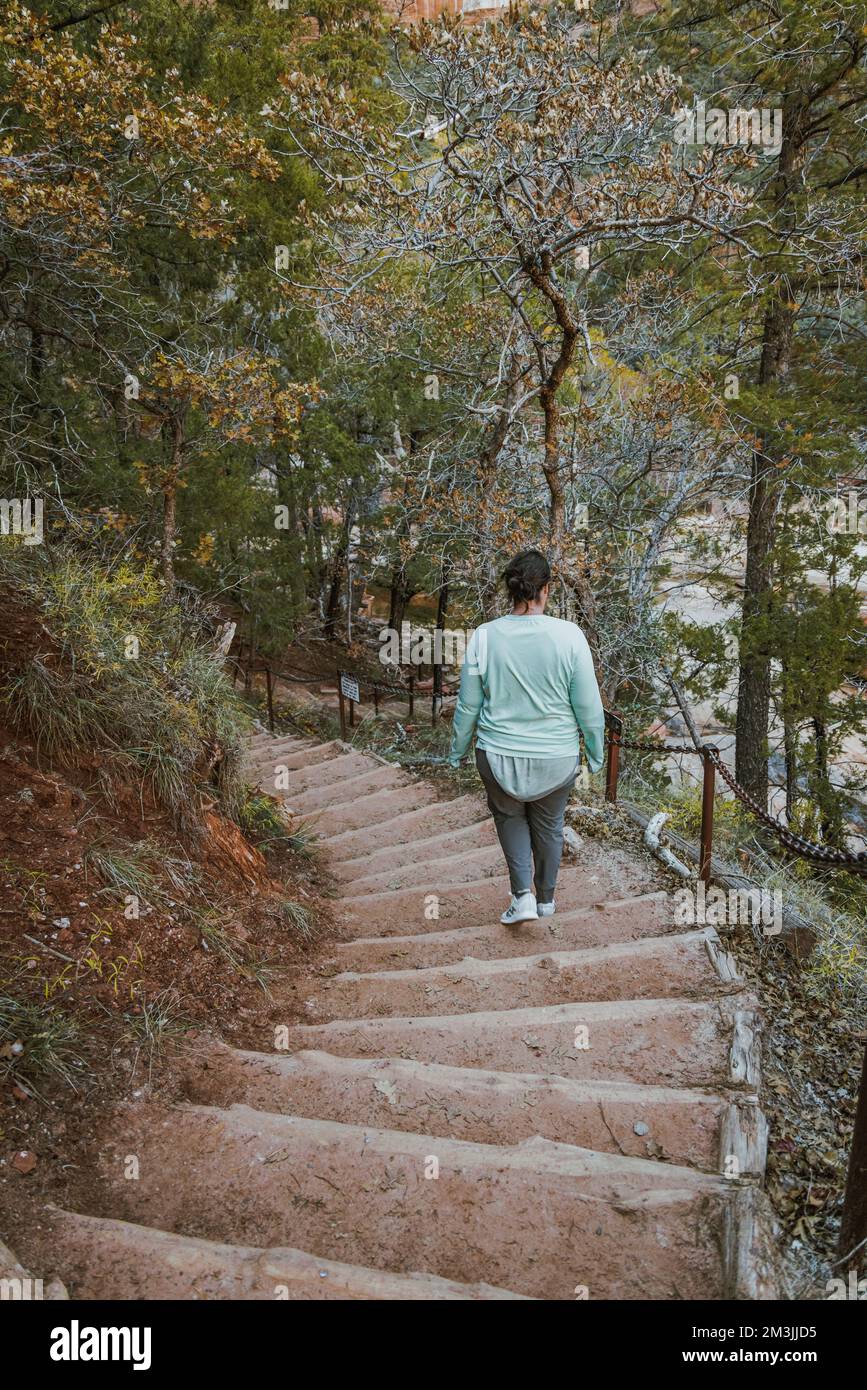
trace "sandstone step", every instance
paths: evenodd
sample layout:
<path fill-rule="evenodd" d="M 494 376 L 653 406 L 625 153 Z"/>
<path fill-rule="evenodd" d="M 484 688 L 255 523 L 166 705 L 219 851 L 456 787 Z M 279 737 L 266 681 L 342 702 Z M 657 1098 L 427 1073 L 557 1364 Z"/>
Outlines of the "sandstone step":
<path fill-rule="evenodd" d="M 712 1001 L 644 1000 L 564 1004 L 547 1007 L 423 1017 L 382 1018 L 287 1027 L 288 1050 L 313 1048 L 348 1057 L 394 1056 L 461 1067 L 478 1067 L 509 1072 L 548 1072 L 580 1080 L 592 1079 L 692 1087 L 743 1085 L 754 1091 L 758 1085 L 758 1015 L 751 995 L 737 995 Z"/>
<path fill-rule="evenodd" d="M 312 982 L 304 975 L 293 986 L 314 1004 L 307 1012 L 310 1021 L 369 1018 L 373 1016 L 437 1015 L 447 1007 L 450 1013 L 520 1009 L 580 1001 L 710 997 L 742 987 L 731 957 L 724 952 L 714 927 L 577 951 L 550 951 L 540 955 L 480 961 L 468 956 L 456 963 L 423 969 L 393 970 L 363 973 L 347 972 Z"/>
<path fill-rule="evenodd" d="M 319 811 L 312 817 L 318 834 L 323 837 L 332 837 L 347 831 L 356 831 L 364 826 L 364 834 L 372 833 L 381 822 L 395 817 L 402 820 L 413 812 L 426 808 L 437 802 L 436 790 L 426 782 L 414 781 L 406 785 L 372 792 L 364 796 L 359 796 L 338 806 Z"/>
<path fill-rule="evenodd" d="M 626 899 L 608 901 L 592 907 L 506 927 L 499 923 L 405 936 L 363 937 L 336 944 L 334 960 L 338 968 L 362 971 L 434 966 L 451 963 L 469 954 L 478 960 L 537 955 L 545 950 L 581 949 L 604 945 L 614 941 L 633 940 L 674 930 L 673 909 L 667 894 L 661 891 Z"/>
<path fill-rule="evenodd" d="M 509 880 L 505 872 L 460 883 L 451 888 L 447 868 L 435 874 L 420 866 L 418 884 L 411 888 L 343 896 L 340 901 L 360 935 L 404 935 L 443 930 L 444 924 L 468 927 L 496 923 L 510 900 Z M 598 869 L 586 870 L 563 866 L 557 885 L 557 910 L 566 911 L 589 907 L 620 895 L 621 884 Z"/>
<path fill-rule="evenodd" d="M 223 1107 L 239 1102 L 260 1110 L 424 1133 L 491 1144 L 511 1144 L 538 1135 L 557 1142 L 721 1171 L 730 1152 L 740 1154 L 740 1172 L 747 1177 L 762 1175 L 767 1131 L 754 1097 L 609 1081 L 577 1081 L 558 1076 L 459 1068 L 395 1058 L 360 1059 L 307 1050 L 290 1055 L 238 1051 L 216 1042 L 206 1053 L 186 1059 L 183 1094 L 194 1103 Z"/>
<path fill-rule="evenodd" d="M 121 1137 L 114 1122 L 103 1160 L 112 1177 L 108 1199 L 121 1219 L 146 1221 L 163 1229 L 227 1242 L 257 1245 L 264 1229 L 272 1242 L 312 1251 L 319 1258 L 407 1273 L 420 1269 L 465 1283 L 487 1282 L 538 1298 L 572 1299 L 580 1286 L 594 1299 L 716 1299 L 734 1296 L 740 1279 L 728 1256 L 743 1250 L 742 1241 L 721 1241 L 721 1230 L 733 1221 L 744 1187 L 687 1167 L 592 1151 L 536 1138 L 514 1146 L 499 1146 L 266 1113 L 238 1105 L 223 1111 L 200 1107 L 165 1112 L 143 1105 L 132 1113 Z M 139 1156 L 139 1181 L 127 1183 L 121 1174 L 128 1153 Z"/>
<path fill-rule="evenodd" d="M 73 1282 L 74 1298 L 93 1300 L 259 1300 L 280 1301 L 375 1300 L 404 1301 L 518 1299 L 524 1296 L 484 1284 L 468 1285 L 422 1273 L 399 1274 L 322 1259 L 304 1251 L 290 1248 L 267 1249 L 218 1243 L 127 1222 L 60 1211 L 53 1222 L 58 1239 L 57 1256 Z"/>
<path fill-rule="evenodd" d="M 255 750 L 269 747 L 276 743 L 285 744 L 295 744 L 313 747 L 318 746 L 313 739 L 296 734 L 271 733 L 270 731 L 260 731 L 248 740 L 248 748 Z"/>
<path fill-rule="evenodd" d="M 438 851 L 431 852 L 422 845 L 417 845 L 413 861 L 405 865 L 379 871 L 346 884 L 341 895 L 355 899 L 359 896 L 399 890 L 405 888 L 415 890 L 419 882 L 444 883 L 451 887 L 459 883 L 477 881 L 484 877 L 502 876 L 504 868 L 502 851 L 497 843 L 490 843 L 486 846 L 462 849 L 442 856 Z"/>
<path fill-rule="evenodd" d="M 337 742 L 327 744 L 313 745 L 308 748 L 287 751 L 278 747 L 266 749 L 245 765 L 247 772 L 258 776 L 260 780 L 270 773 L 273 777 L 273 770 L 278 764 L 291 771 L 323 764 L 343 755 L 343 746 Z"/>
<path fill-rule="evenodd" d="M 255 762 L 277 750 L 287 754 L 315 748 L 320 746 L 307 739 L 293 736 L 267 735 L 258 740 L 249 741 L 247 745 L 248 761 Z"/>
<path fill-rule="evenodd" d="M 334 831 L 323 848 L 330 862 L 353 858 L 379 848 L 405 846 L 447 830 L 466 827 L 482 820 L 486 814 L 483 805 L 477 796 L 464 796 L 449 800 L 432 802 L 428 799 L 414 811 L 408 812 L 399 807 L 387 817 L 383 815 L 362 829 L 350 829 Z"/>
<path fill-rule="evenodd" d="M 337 811 L 379 791 L 402 788 L 425 788 L 425 784 L 414 781 L 407 773 L 396 767 L 374 764 L 331 785 L 314 786 L 302 791 L 291 789 L 280 793 L 293 808 L 306 815 L 319 810 Z"/>
<path fill-rule="evenodd" d="M 493 820 L 489 818 L 454 830 L 447 830 L 423 839 L 404 844 L 392 845 L 346 860 L 336 862 L 331 866 L 334 876 L 345 883 L 383 871 L 415 863 L 421 855 L 437 858 L 471 849 L 483 848 L 496 842 L 496 833 Z"/>
<path fill-rule="evenodd" d="M 13 1250 L 0 1239 L 0 1301 L 65 1301 L 69 1299 L 69 1293 L 63 1282 L 55 1276 L 46 1278 L 41 1274 L 35 1274 L 21 1263 Z"/>
<path fill-rule="evenodd" d="M 296 769 L 288 769 L 280 779 L 280 790 L 288 797 L 313 789 L 330 789 L 333 801 L 340 801 L 340 784 L 352 777 L 375 771 L 382 766 L 374 760 L 359 753 L 344 753 L 318 763 L 305 764 Z M 282 759 L 277 756 L 268 772 L 287 767 Z"/>

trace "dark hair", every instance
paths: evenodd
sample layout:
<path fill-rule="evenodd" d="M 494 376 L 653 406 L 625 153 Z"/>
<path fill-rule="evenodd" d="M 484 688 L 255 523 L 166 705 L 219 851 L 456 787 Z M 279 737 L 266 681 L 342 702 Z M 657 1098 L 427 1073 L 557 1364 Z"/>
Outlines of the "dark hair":
<path fill-rule="evenodd" d="M 513 604 L 536 601 L 541 589 L 551 580 L 551 568 L 546 558 L 539 550 L 529 549 L 518 554 L 509 563 L 503 572 L 502 578 Z"/>

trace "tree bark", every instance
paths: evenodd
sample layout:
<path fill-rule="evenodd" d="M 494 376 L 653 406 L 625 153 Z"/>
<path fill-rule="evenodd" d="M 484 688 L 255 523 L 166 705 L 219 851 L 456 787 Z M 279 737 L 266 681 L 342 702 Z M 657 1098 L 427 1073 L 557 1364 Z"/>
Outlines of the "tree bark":
<path fill-rule="evenodd" d="M 736 777 L 743 787 L 765 807 L 768 795 L 768 744 L 771 690 L 771 652 L 769 627 L 773 600 L 773 554 L 779 493 L 775 460 L 766 453 L 763 439 L 753 448 L 749 489 L 749 513 L 740 642 L 736 734 Z M 779 274 L 774 284 L 773 294 L 764 316 L 762 346 L 757 382 L 759 387 L 773 389 L 788 372 L 794 327 L 793 294 L 786 273 Z M 777 215 L 780 246 L 784 245 L 792 218 L 790 201 L 802 144 L 806 103 L 800 94 L 784 105 L 783 136 L 776 175 L 769 194 Z"/>
<path fill-rule="evenodd" d="M 176 483 L 172 482 L 163 489 L 163 509 L 161 559 L 161 566 L 164 583 L 168 591 L 173 591 L 175 579 L 173 553 L 176 531 Z"/>
<path fill-rule="evenodd" d="M 399 633 L 409 602 L 415 595 L 417 591 L 408 581 L 405 569 L 402 564 L 397 564 L 393 570 L 390 587 L 389 620 L 388 627 Z"/>
<path fill-rule="evenodd" d="M 771 659 L 768 641 L 773 579 L 772 551 L 774 542 L 777 499 L 775 480 L 770 476 L 771 466 L 760 450 L 754 450 L 751 465 L 746 564 L 741 622 L 736 730 L 736 777 L 743 787 L 763 805 L 767 805 L 768 785 L 767 767 L 771 684 Z"/>
<path fill-rule="evenodd" d="M 552 274 L 553 266 L 550 256 L 543 254 L 539 265 L 530 263 L 525 266 L 526 274 L 551 304 L 560 336 L 558 354 L 545 372 L 539 396 L 544 421 L 544 450 L 542 467 L 549 493 L 549 514 L 551 558 L 564 584 L 576 599 L 580 612 L 582 629 L 590 647 L 598 680 L 602 681 L 599 634 L 596 625 L 596 607 L 595 596 L 580 561 L 569 555 L 565 532 L 565 494 L 561 475 L 559 390 L 572 363 L 580 330 L 565 295 L 557 288 Z"/>
<path fill-rule="evenodd" d="M 436 623 L 436 630 L 441 632 L 444 630 L 448 607 L 449 591 L 449 584 L 443 573 L 438 593 L 438 601 Z M 433 696 L 437 710 L 442 699 L 443 685 L 443 662 L 436 660 L 436 652 L 434 652 L 434 661 L 432 674 L 433 682 Z"/>
<path fill-rule="evenodd" d="M 163 578 L 167 592 L 173 592 L 175 582 L 174 549 L 177 532 L 177 488 L 181 470 L 184 439 L 183 420 L 174 414 L 164 425 L 169 437 L 170 457 L 166 476 L 163 486 L 163 509 L 161 551 L 161 565 Z"/>
<path fill-rule="evenodd" d="M 335 638 L 342 589 L 347 570 L 351 531 L 354 520 L 355 508 L 354 500 L 351 496 L 347 502 L 341 535 L 333 561 L 330 585 L 325 608 L 324 635 L 330 641 Z"/>

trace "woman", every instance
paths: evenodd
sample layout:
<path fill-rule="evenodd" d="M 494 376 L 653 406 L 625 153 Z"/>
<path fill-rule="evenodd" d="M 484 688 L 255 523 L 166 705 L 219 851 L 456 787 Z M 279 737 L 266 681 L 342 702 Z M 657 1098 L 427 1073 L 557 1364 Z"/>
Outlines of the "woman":
<path fill-rule="evenodd" d="M 583 735 L 588 766 L 596 772 L 603 764 L 605 718 L 587 640 L 575 624 L 545 615 L 552 571 L 539 550 L 528 550 L 514 557 L 502 575 L 512 602 L 512 613 L 476 628 L 467 646 L 454 720 L 449 762 L 455 767 L 468 752 L 476 729 L 476 761 L 509 871 L 512 899 L 500 920 L 507 925 L 554 914 L 554 891 L 562 853 L 564 812 L 580 763 L 579 731 Z"/>

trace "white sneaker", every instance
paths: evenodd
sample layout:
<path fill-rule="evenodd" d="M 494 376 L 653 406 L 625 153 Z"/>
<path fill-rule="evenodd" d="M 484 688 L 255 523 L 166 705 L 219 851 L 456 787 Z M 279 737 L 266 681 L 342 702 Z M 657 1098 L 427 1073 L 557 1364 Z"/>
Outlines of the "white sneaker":
<path fill-rule="evenodd" d="M 555 903 L 553 902 L 542 904 L 537 904 L 537 912 L 539 917 L 545 917 L 554 915 L 555 911 Z"/>
<path fill-rule="evenodd" d="M 500 918 L 502 924 L 509 925 L 532 920 L 536 920 L 538 916 L 536 900 L 534 894 L 529 891 L 517 897 L 513 895 L 510 905 Z"/>

